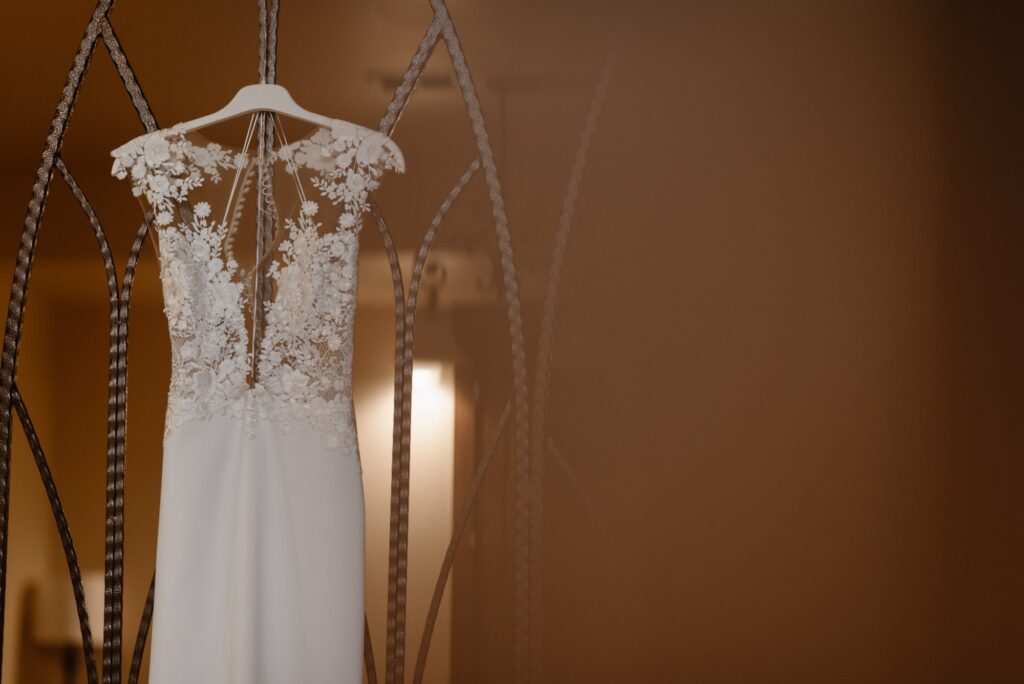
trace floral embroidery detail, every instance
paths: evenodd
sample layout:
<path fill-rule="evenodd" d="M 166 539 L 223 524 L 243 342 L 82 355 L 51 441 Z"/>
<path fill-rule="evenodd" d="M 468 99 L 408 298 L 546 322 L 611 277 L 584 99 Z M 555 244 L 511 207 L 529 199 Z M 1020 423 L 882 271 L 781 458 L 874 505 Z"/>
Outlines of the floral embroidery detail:
<path fill-rule="evenodd" d="M 303 167 L 319 172 L 310 182 L 335 205 L 342 204 L 344 208 L 338 219 L 339 227 L 346 230 L 354 228 L 366 208 L 368 197 L 379 185 L 379 178 L 385 170 L 404 172 L 403 161 L 386 146 L 386 138 L 379 134 L 359 136 L 353 134 L 351 124 L 338 120 L 330 129 L 322 128 L 309 138 L 281 147 L 277 152 L 278 158 L 286 162 L 289 173 Z"/>
<path fill-rule="evenodd" d="M 277 297 L 266 305 L 266 328 L 258 362 L 263 384 L 273 396 L 286 397 L 317 415 L 343 415 L 330 407 L 335 404 L 347 406 L 351 400 L 352 331 L 355 308 L 358 238 L 352 231 L 319 233 L 322 224 L 307 220 L 295 221 L 289 218 L 285 221 L 290 237 L 279 246 L 281 257 L 270 265 L 269 275 L 277 285 Z M 329 427 L 321 424 L 321 431 Z"/>
<path fill-rule="evenodd" d="M 221 181 L 221 171 L 249 165 L 246 155 L 235 155 L 215 143 L 202 145 L 191 142 L 180 127 L 141 136 L 114 151 L 113 176 L 131 179 L 133 194 L 145 200 L 155 215 L 164 303 L 172 344 L 172 374 L 166 428 L 168 434 L 187 423 L 221 415 L 243 420 L 251 432 L 259 421 L 268 419 L 286 431 L 299 424 L 314 428 L 330 448 L 354 442 L 354 417 L 351 404 L 352 333 L 355 305 L 359 227 L 367 202 L 385 170 L 402 170 L 401 158 L 391 150 L 382 134 L 356 135 L 353 125 L 341 122 L 269 154 L 270 162 L 281 161 L 292 174 L 303 168 L 313 173 L 311 183 L 335 209 L 327 220 L 337 226 L 325 229 L 319 201 L 303 197 L 295 216 L 282 219 L 285 236 L 266 272 L 276 288 L 275 296 L 264 303 L 265 324 L 258 355 L 253 359 L 246 314 L 251 308 L 250 293 L 237 262 L 230 255 L 229 223 L 212 220 L 211 215 L 223 209 L 201 200 L 183 212 L 196 188 Z M 252 367 L 257 381 L 250 384 Z"/>
<path fill-rule="evenodd" d="M 117 179 L 124 179 L 131 175 L 133 194 L 138 197 L 143 195 L 155 213 L 157 226 L 166 226 L 173 222 L 176 204 L 186 201 L 190 191 L 201 186 L 206 178 L 215 184 L 221 180 L 220 169 L 235 169 L 246 161 L 244 155 L 234 156 L 218 144 L 196 145 L 184 138 L 184 129 L 178 126 L 168 131 L 159 131 L 136 138 L 114 152 L 115 158 L 111 172 Z"/>
<path fill-rule="evenodd" d="M 169 394 L 167 430 L 171 431 L 188 420 L 218 413 L 235 414 L 231 409 L 248 388 L 247 380 L 245 315 L 241 307 L 242 283 L 231 281 L 238 264 L 232 261 L 225 262 L 221 255 L 226 226 L 208 222 L 197 215 L 190 226 L 184 223 L 160 233 L 160 271 L 164 297 L 164 307 L 172 343 L 172 374 Z"/>

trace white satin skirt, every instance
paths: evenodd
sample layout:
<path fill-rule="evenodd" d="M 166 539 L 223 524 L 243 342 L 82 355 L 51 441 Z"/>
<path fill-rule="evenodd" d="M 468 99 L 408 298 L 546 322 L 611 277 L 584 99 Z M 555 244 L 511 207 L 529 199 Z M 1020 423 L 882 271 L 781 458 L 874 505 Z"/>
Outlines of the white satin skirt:
<path fill-rule="evenodd" d="M 363 680 L 364 582 L 364 503 L 360 464 L 355 443 L 328 450 L 317 432 L 294 429 L 286 433 L 270 422 L 255 425 L 253 434 L 242 419 L 221 417 L 184 424 L 165 437 L 157 547 L 155 595 L 149 675 L 151 684 L 360 684 Z"/>

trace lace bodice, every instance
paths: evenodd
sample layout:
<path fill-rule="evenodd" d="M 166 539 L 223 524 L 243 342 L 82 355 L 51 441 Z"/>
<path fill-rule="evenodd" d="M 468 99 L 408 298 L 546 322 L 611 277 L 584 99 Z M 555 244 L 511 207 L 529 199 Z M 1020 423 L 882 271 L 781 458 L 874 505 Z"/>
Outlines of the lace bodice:
<path fill-rule="evenodd" d="M 352 438 L 351 369 L 359 232 L 368 197 L 386 170 L 403 171 L 402 157 L 392 141 L 381 134 L 339 120 L 293 142 L 257 154 L 249 151 L 255 125 L 251 125 L 244 148 L 234 151 L 176 127 L 140 136 L 114 151 L 113 176 L 129 180 L 155 230 L 166 314 L 172 346 L 172 374 L 165 430 L 172 431 L 189 422 L 222 415 L 241 419 L 251 428 L 260 420 L 271 420 L 287 431 L 297 425 L 313 427 L 332 447 Z M 260 243 L 257 227 L 270 225 Z"/>

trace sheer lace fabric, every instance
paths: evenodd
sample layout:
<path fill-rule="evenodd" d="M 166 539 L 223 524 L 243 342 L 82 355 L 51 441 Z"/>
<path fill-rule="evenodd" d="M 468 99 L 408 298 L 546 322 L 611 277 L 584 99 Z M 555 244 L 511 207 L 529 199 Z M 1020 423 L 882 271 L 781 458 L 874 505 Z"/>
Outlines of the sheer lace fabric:
<path fill-rule="evenodd" d="M 352 442 L 351 365 L 359 232 L 368 197 L 386 170 L 403 172 L 401 156 L 385 136 L 339 120 L 292 142 L 283 141 L 275 149 L 253 152 L 254 123 L 241 150 L 232 150 L 177 127 L 140 136 L 114 151 L 113 176 L 130 181 L 156 231 L 164 299 L 172 346 L 172 373 L 166 427 L 168 434 L 189 422 L 220 416 L 242 419 L 251 431 L 260 420 L 269 420 L 286 432 L 298 425 L 313 428 L 329 447 Z M 261 237 L 258 227 L 266 222 L 273 234 Z"/>

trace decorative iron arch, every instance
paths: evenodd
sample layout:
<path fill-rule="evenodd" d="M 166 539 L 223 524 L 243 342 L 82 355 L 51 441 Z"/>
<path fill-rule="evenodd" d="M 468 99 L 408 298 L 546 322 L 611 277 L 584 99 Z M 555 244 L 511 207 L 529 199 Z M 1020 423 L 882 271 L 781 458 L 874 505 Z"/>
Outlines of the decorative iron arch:
<path fill-rule="evenodd" d="M 10 296 L 0 371 L 0 653 L 2 657 L 7 572 L 12 414 L 18 414 L 49 500 L 63 548 L 78 611 L 89 684 L 120 684 L 123 678 L 124 476 L 125 454 L 127 351 L 132 284 L 149 225 L 139 227 L 120 281 L 101 221 L 60 154 L 74 106 L 98 42 L 102 40 L 145 130 L 160 128 L 110 21 L 113 0 L 97 1 L 70 69 L 47 138 L 23 226 Z M 412 680 L 422 682 L 433 625 L 457 547 L 482 479 L 510 421 L 514 426 L 515 528 L 515 680 L 518 684 L 542 680 L 542 612 L 541 569 L 544 460 L 552 450 L 545 431 L 547 393 L 555 333 L 559 285 L 574 208 L 609 71 L 603 75 L 584 128 L 556 235 L 541 325 L 533 395 L 529 390 L 519 284 L 505 201 L 483 111 L 454 23 L 444 0 L 428 0 L 434 14 L 383 116 L 378 130 L 392 134 L 435 48 L 443 42 L 450 58 L 476 142 L 476 154 L 441 205 L 421 241 L 406 292 L 395 246 L 380 207 L 370 207 L 388 260 L 394 288 L 395 317 L 395 371 L 385 667 L 384 681 L 388 684 L 405 682 L 405 639 L 410 470 L 412 376 L 416 307 L 424 268 L 432 246 L 447 213 L 472 178 L 482 171 L 488 192 L 499 255 L 511 353 L 512 394 L 478 466 L 457 518 L 455 530 L 439 573 Z M 69 526 L 44 452 L 16 383 L 17 362 L 29 282 L 43 213 L 55 170 L 69 187 L 94 232 L 105 269 L 109 307 L 109 347 L 105 519 L 105 586 L 102 669 L 97 671 L 80 569 Z M 261 82 L 275 82 L 279 0 L 259 0 L 259 75 Z M 127 676 L 129 684 L 138 682 L 153 609 L 153 585 L 151 581 Z M 377 683 L 376 662 L 366 629 L 366 667 L 370 684 Z M 263 132 L 269 143 L 273 130 Z"/>

